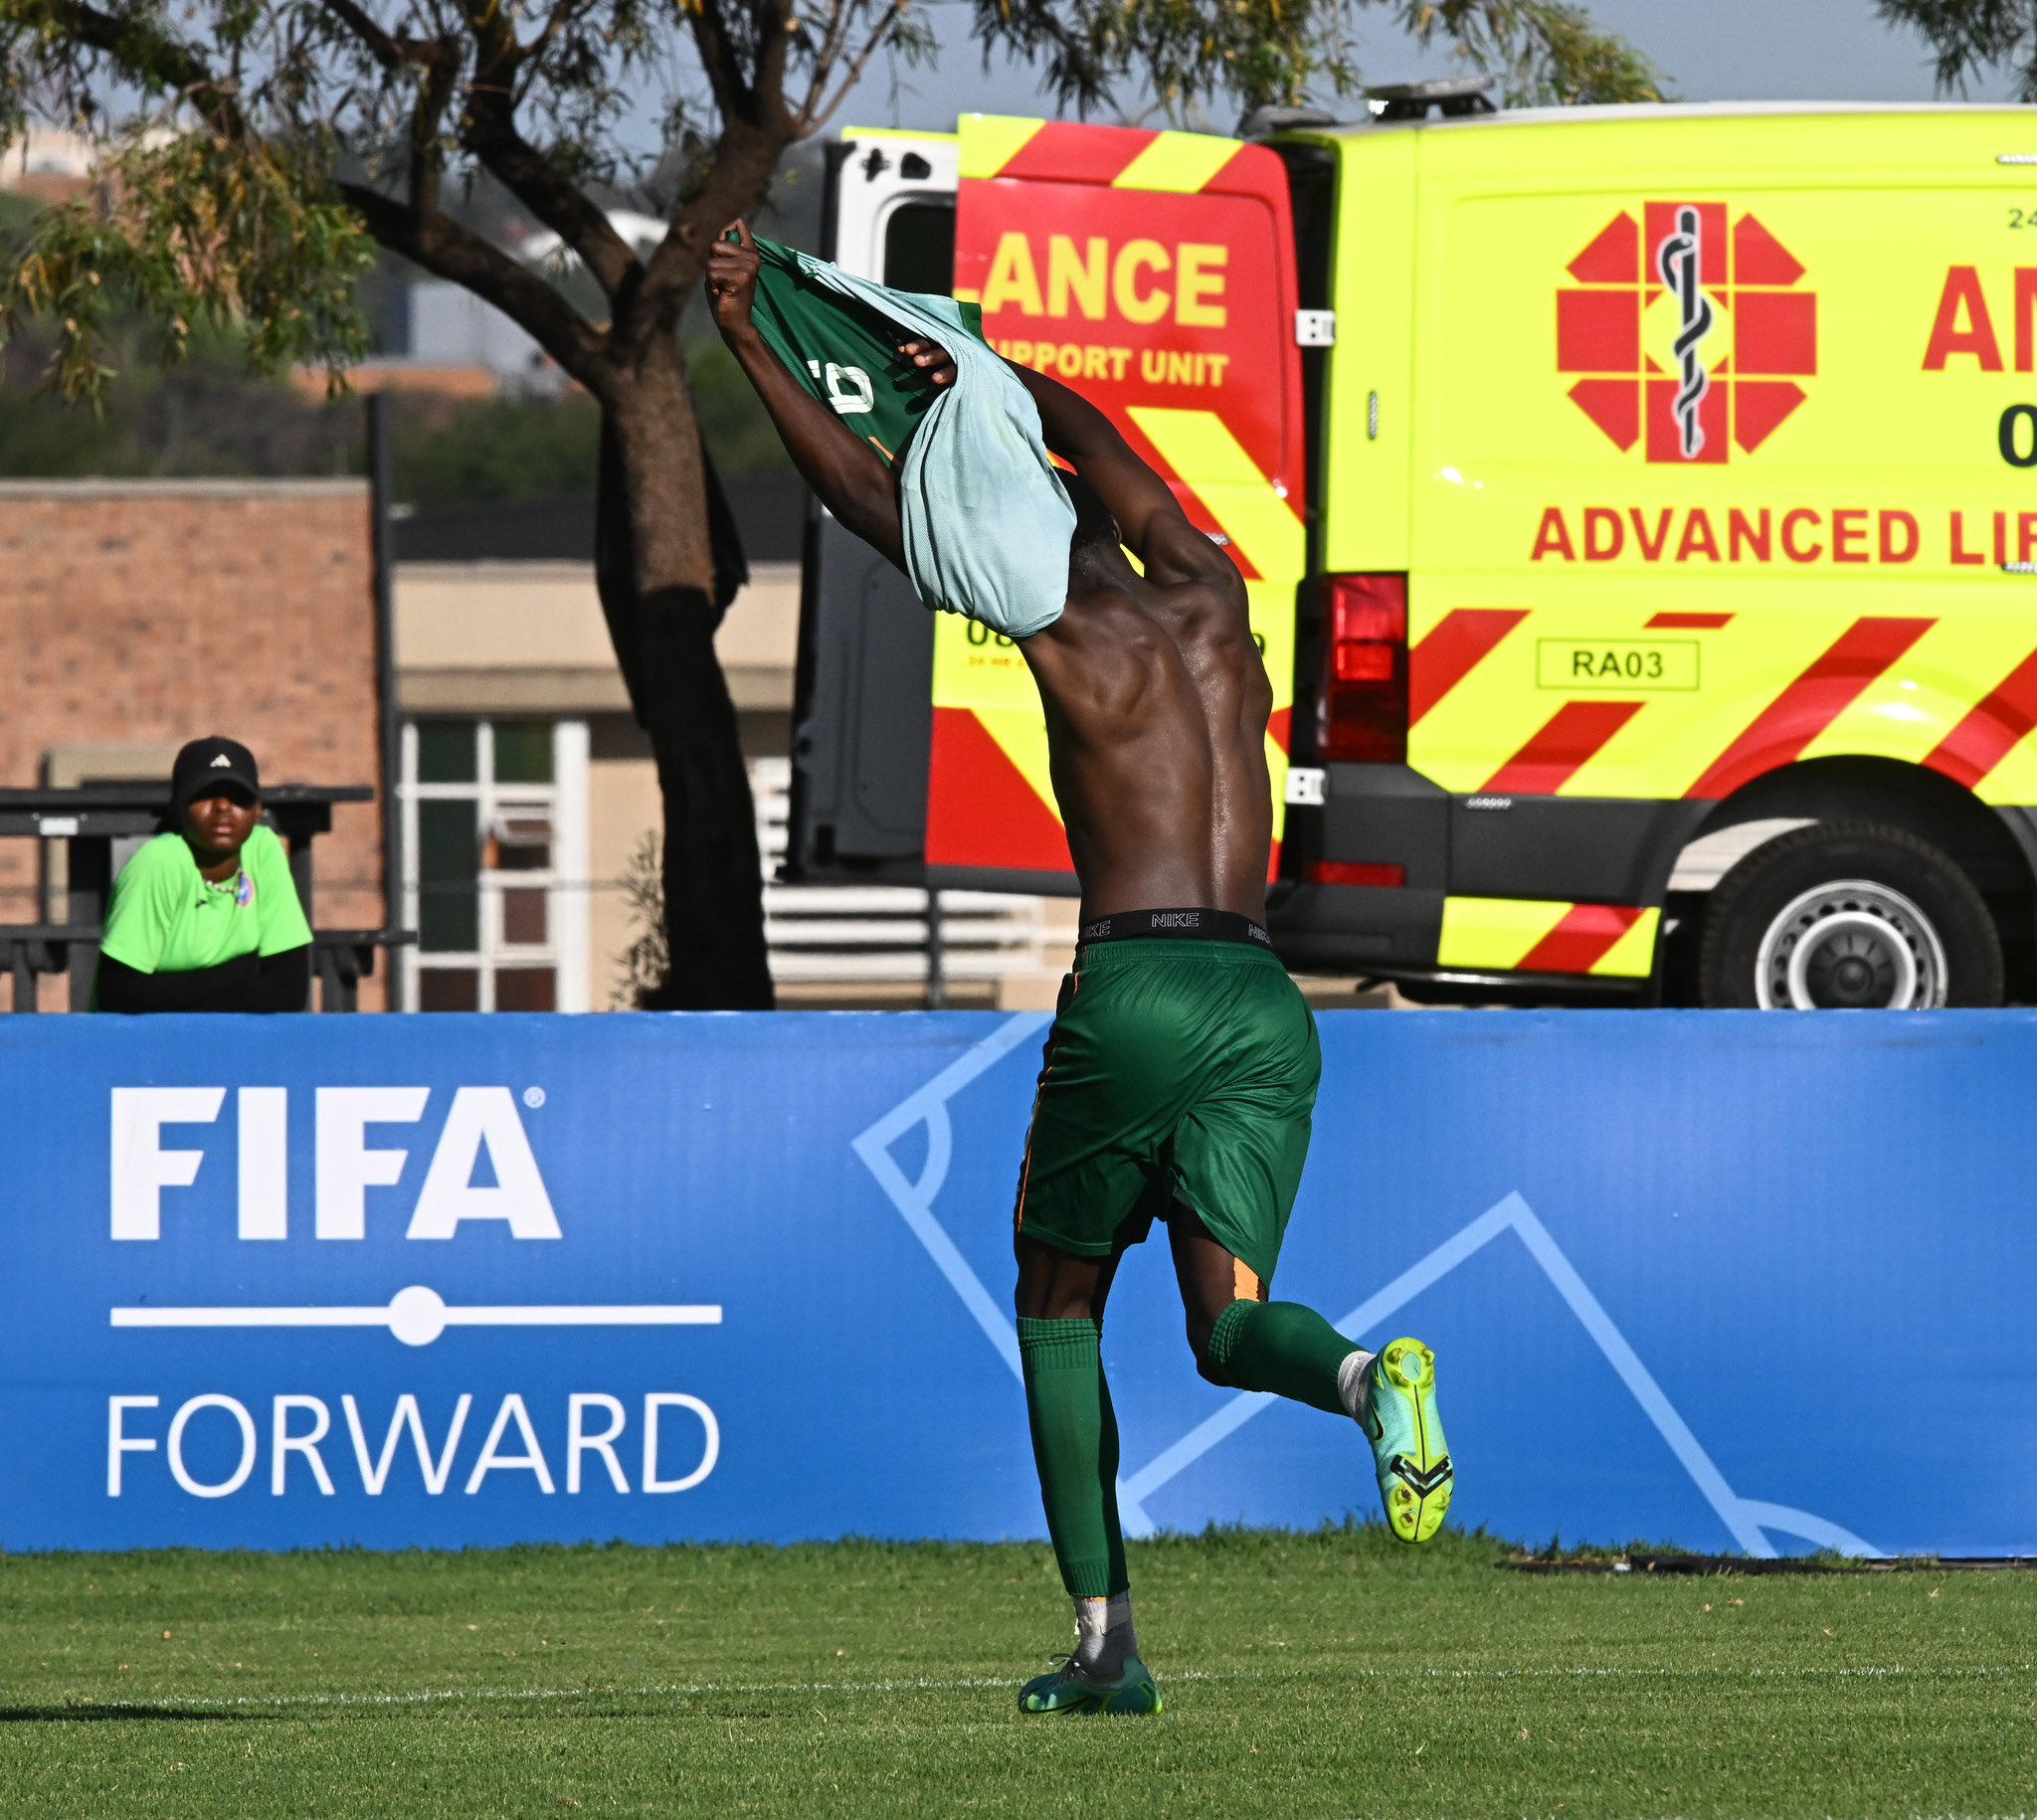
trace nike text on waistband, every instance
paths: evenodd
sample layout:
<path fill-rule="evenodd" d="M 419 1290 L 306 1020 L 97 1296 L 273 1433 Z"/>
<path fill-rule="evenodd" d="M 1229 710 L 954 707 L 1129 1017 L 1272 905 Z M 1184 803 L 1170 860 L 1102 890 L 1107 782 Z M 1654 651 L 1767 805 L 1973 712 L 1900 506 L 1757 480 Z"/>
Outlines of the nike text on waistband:
<path fill-rule="evenodd" d="M 1081 945 L 1129 939 L 1175 938 L 1237 942 L 1272 948 L 1266 928 L 1242 914 L 1203 908 L 1124 911 L 1099 918 L 1082 927 L 1079 938 Z"/>

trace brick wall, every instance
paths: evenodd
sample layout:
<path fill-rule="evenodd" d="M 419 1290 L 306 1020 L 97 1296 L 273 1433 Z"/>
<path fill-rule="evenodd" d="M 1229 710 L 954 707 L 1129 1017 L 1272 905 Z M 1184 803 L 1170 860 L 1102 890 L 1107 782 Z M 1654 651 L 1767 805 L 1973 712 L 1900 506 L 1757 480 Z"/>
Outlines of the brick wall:
<path fill-rule="evenodd" d="M 365 482 L 0 482 L 0 785 L 25 788 L 47 783 L 50 754 L 61 748 L 117 743 L 161 746 L 215 731 L 242 740 L 255 752 L 266 782 L 373 786 L 374 804 L 335 807 L 333 830 L 314 843 L 317 926 L 370 929 L 383 923 L 380 773 L 369 499 Z M 0 922 L 40 921 L 41 842 L 0 837 Z M 42 1002 L 52 1009 L 63 1001 L 63 981 L 44 981 Z M 363 984 L 363 1008 L 383 1003 L 379 977 Z"/>

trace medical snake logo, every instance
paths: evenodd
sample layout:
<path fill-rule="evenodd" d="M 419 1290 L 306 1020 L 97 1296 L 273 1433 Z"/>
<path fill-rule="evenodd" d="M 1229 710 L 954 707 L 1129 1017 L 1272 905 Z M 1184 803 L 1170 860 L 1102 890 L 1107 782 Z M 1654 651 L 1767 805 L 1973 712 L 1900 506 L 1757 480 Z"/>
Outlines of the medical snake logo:
<path fill-rule="evenodd" d="M 1752 212 L 1735 219 L 1725 202 L 1653 201 L 1615 216 L 1568 265 L 1570 283 L 1557 291 L 1557 368 L 1575 379 L 1568 396 L 1622 453 L 1640 446 L 1650 463 L 1719 464 L 1756 452 L 1808 398 L 1799 381 L 1817 372 L 1817 297 L 1801 283 L 1806 270 Z"/>
<path fill-rule="evenodd" d="M 1697 210 L 1685 207 L 1678 212 L 1678 232 L 1663 239 L 1655 260 L 1664 284 L 1677 297 L 1681 322 L 1674 346 L 1680 369 L 1680 387 L 1673 409 L 1679 428 L 1682 454 L 1686 459 L 1695 458 L 1703 450 L 1705 439 L 1699 420 L 1699 405 L 1710 389 L 1710 376 L 1700 361 L 1698 349 L 1715 322 L 1715 313 L 1699 282 L 1701 256 L 1700 219 Z"/>

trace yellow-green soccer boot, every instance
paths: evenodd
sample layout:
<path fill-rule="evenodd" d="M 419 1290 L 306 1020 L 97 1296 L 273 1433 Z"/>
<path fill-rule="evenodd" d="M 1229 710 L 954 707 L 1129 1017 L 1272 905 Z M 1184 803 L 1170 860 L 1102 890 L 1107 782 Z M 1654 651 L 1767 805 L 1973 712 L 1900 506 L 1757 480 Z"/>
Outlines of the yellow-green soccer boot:
<path fill-rule="evenodd" d="M 1454 1472 L 1435 1404 L 1435 1365 L 1432 1352 L 1417 1339 L 1401 1338 L 1390 1342 L 1368 1366 L 1371 1389 L 1364 1426 L 1373 1447 L 1379 1486 L 1387 1521 L 1397 1539 L 1410 1545 L 1428 1541 L 1442 1525 L 1452 1499 Z"/>
<path fill-rule="evenodd" d="M 1060 1658 L 1058 1668 L 1025 1684 L 1018 1697 L 1020 1711 L 1027 1714 L 1086 1714 L 1094 1716 L 1156 1716 L 1164 1710 L 1161 1695 L 1150 1672 L 1136 1656 L 1127 1657 L 1122 1675 L 1111 1684 L 1094 1681 L 1076 1671 L 1072 1657 Z"/>

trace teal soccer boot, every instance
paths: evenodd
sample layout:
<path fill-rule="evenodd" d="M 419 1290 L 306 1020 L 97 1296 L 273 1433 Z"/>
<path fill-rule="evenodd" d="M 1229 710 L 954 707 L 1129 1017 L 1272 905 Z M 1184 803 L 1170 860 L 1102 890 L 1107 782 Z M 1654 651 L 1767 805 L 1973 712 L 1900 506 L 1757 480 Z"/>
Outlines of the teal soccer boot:
<path fill-rule="evenodd" d="M 1018 1696 L 1019 1710 L 1026 1714 L 1086 1714 L 1096 1716 L 1156 1716 L 1164 1710 L 1161 1695 L 1150 1672 L 1136 1656 L 1127 1659 L 1122 1675 L 1112 1683 L 1097 1683 L 1076 1671 L 1072 1656 L 1058 1659 L 1058 1668 L 1025 1684 Z"/>
<path fill-rule="evenodd" d="M 1410 1544 L 1426 1542 L 1440 1529 L 1453 1497 L 1454 1472 L 1435 1404 L 1435 1364 L 1431 1351 L 1416 1339 L 1402 1338 L 1390 1342 L 1367 1367 L 1372 1383 L 1364 1426 L 1374 1450 L 1378 1483 L 1387 1520 L 1397 1540 Z"/>

